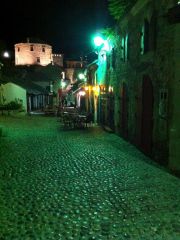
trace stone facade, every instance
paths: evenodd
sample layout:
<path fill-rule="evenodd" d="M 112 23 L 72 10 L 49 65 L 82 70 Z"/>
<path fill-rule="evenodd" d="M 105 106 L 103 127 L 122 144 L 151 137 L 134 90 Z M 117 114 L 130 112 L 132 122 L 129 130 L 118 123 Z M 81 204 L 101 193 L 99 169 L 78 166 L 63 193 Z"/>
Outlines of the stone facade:
<path fill-rule="evenodd" d="M 63 54 L 53 54 L 52 56 L 53 60 L 53 64 L 58 66 L 63 67 Z"/>
<path fill-rule="evenodd" d="M 104 91 L 100 94 L 101 114 L 103 117 L 100 122 L 113 128 L 115 132 L 134 144 L 146 154 L 162 164 L 167 165 L 173 170 L 180 171 L 180 152 L 178 148 L 180 141 L 180 126 L 179 122 L 180 116 L 180 111 L 178 105 L 180 102 L 180 65 L 179 67 L 180 57 L 179 45 L 180 37 L 180 28 L 179 19 L 172 19 L 171 9 L 179 10 L 180 7 L 175 0 L 162 0 L 158 1 L 152 0 L 139 0 L 127 15 L 116 25 L 116 34 L 114 43 L 114 47 L 110 53 L 106 52 L 106 72 L 103 78 L 99 76 L 98 83 L 104 85 Z M 99 68 L 103 69 L 104 63 L 99 60 Z M 109 87 L 113 87 L 113 92 L 108 91 Z M 112 123 L 112 112 L 114 117 Z"/>
<path fill-rule="evenodd" d="M 65 66 L 65 73 L 66 79 L 70 80 L 71 85 L 72 84 L 76 82 L 77 80 L 77 76 L 80 71 L 81 73 L 84 68 L 86 64 L 86 62 L 84 61 L 71 60 L 67 60 Z"/>
<path fill-rule="evenodd" d="M 15 44 L 15 65 L 38 65 L 45 66 L 52 63 L 53 62 L 52 53 L 52 48 L 50 45 L 37 43 L 32 43 L 28 42 L 26 43 L 21 43 Z"/>

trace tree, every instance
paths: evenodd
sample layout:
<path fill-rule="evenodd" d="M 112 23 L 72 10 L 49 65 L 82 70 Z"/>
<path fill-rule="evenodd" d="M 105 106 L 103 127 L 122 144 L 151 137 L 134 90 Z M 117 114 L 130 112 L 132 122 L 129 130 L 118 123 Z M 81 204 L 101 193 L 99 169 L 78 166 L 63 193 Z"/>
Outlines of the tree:
<path fill-rule="evenodd" d="M 132 1 L 126 0 L 107 0 L 109 1 L 108 8 L 111 16 L 112 15 L 116 21 L 117 20 L 118 20 L 122 18 L 130 9 L 136 2 L 138 0 L 130 0 Z"/>

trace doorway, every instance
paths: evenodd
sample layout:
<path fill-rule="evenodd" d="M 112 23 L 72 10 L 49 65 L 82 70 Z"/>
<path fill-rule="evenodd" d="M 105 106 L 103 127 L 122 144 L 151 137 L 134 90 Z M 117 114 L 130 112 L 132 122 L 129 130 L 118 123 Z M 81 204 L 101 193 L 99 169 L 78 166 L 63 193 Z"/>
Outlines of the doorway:
<path fill-rule="evenodd" d="M 128 138 L 128 92 L 126 83 L 123 83 L 121 90 L 121 107 L 120 111 L 121 115 L 120 117 L 121 121 L 121 129 L 120 131 L 123 137 L 126 139 Z"/>
<path fill-rule="evenodd" d="M 144 153 L 151 156 L 152 152 L 152 144 L 153 126 L 153 88 L 151 80 L 148 75 L 143 77 L 142 88 L 142 111 L 141 138 L 141 148 Z"/>

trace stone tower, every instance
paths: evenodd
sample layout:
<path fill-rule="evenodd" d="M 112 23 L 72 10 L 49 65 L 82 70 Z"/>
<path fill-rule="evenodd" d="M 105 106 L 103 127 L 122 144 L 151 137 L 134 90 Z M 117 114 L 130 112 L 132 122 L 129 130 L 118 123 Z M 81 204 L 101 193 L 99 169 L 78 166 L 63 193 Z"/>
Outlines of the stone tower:
<path fill-rule="evenodd" d="M 38 65 L 45 66 L 52 63 L 53 59 L 52 54 L 52 48 L 49 44 L 30 42 L 30 40 L 28 38 L 27 41 L 28 42 L 15 44 L 15 65 Z"/>

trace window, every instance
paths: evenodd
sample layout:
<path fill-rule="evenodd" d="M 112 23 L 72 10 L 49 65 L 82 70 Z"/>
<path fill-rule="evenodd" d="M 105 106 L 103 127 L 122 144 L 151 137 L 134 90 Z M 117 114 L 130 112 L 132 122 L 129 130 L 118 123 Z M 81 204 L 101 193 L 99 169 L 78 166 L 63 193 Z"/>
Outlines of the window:
<path fill-rule="evenodd" d="M 144 52 L 144 26 L 143 26 L 140 33 L 140 52 L 143 56 Z"/>
<path fill-rule="evenodd" d="M 45 48 L 46 47 L 42 46 L 42 52 L 45 52 Z"/>
<path fill-rule="evenodd" d="M 145 18 L 144 24 L 141 30 L 141 48 L 140 50 L 142 51 L 140 51 L 142 55 L 147 52 L 149 51 L 149 23 Z"/>
<path fill-rule="evenodd" d="M 37 57 L 37 63 L 40 63 L 40 57 Z"/>
<path fill-rule="evenodd" d="M 149 45 L 149 50 L 153 51 L 156 50 L 157 34 L 157 16 L 156 12 L 154 12 L 151 18 L 149 28 L 149 38 L 150 36 Z"/>
<path fill-rule="evenodd" d="M 125 37 L 122 37 L 121 42 L 121 60 L 125 62 L 126 61 L 129 59 L 129 38 L 127 33 Z"/>
<path fill-rule="evenodd" d="M 125 61 L 125 39 L 126 38 L 122 37 L 121 42 L 121 60 L 124 61 Z"/>
<path fill-rule="evenodd" d="M 149 23 L 146 19 L 144 22 L 144 53 L 148 52 L 149 50 Z"/>
<path fill-rule="evenodd" d="M 129 38 L 128 34 L 126 34 L 125 41 L 125 60 L 127 61 L 129 58 Z"/>
<path fill-rule="evenodd" d="M 34 46 L 32 45 L 30 45 L 30 51 L 34 51 Z"/>
<path fill-rule="evenodd" d="M 165 100 L 166 101 L 167 100 L 167 96 L 168 94 L 166 89 L 161 89 L 160 92 L 160 100 Z"/>
<path fill-rule="evenodd" d="M 17 51 L 19 52 L 20 51 L 20 47 L 18 47 Z"/>
<path fill-rule="evenodd" d="M 168 97 L 168 90 L 166 89 L 160 89 L 159 105 L 159 116 L 163 118 L 166 118 L 167 117 L 167 113 Z"/>

